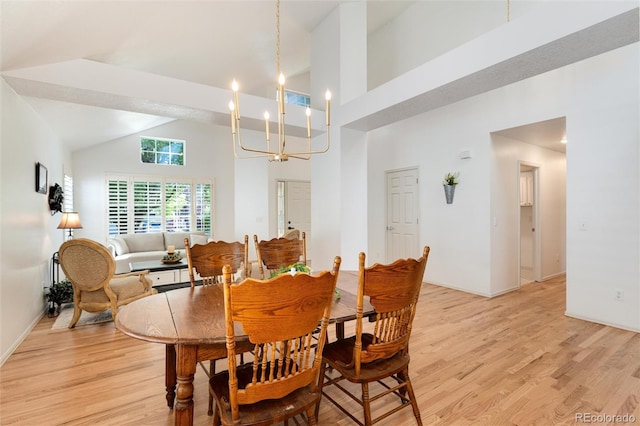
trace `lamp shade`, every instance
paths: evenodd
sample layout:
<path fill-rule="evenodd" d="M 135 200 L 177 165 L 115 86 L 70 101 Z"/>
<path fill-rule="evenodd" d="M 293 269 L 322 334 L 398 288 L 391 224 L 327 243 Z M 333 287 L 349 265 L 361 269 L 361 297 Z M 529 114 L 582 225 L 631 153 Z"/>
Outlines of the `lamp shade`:
<path fill-rule="evenodd" d="M 83 228 L 79 217 L 79 213 L 75 212 L 63 212 L 62 215 L 61 220 L 57 228 L 60 229 L 79 229 Z"/>

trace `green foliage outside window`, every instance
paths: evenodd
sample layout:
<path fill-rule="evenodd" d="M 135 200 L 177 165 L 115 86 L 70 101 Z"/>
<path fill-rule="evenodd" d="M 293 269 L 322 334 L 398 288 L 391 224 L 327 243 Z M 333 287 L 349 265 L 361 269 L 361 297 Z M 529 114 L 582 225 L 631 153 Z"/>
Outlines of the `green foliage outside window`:
<path fill-rule="evenodd" d="M 146 138 L 142 137 L 140 144 L 141 162 L 145 163 L 184 166 L 184 141 L 176 141 L 164 139 Z"/>

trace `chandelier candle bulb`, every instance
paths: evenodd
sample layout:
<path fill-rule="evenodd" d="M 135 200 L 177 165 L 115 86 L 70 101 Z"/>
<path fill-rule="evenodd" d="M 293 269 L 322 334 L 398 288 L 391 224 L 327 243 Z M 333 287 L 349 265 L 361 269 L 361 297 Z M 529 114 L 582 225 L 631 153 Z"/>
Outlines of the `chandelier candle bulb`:
<path fill-rule="evenodd" d="M 269 122 L 269 120 L 270 117 L 268 111 L 265 111 L 264 116 L 265 121 L 266 137 L 267 143 L 270 139 Z"/>
<path fill-rule="evenodd" d="M 232 83 L 232 90 L 234 95 L 235 111 L 235 116 L 238 120 L 240 117 L 239 106 L 238 95 L 239 87 L 237 81 L 234 79 Z"/>
<path fill-rule="evenodd" d="M 311 110 L 308 106 L 306 109 L 307 125 L 307 137 L 310 138 L 311 136 L 311 126 L 310 122 Z"/>
<path fill-rule="evenodd" d="M 330 107 L 331 93 L 328 89 L 325 95 L 326 101 L 326 126 L 329 126 L 330 124 Z"/>

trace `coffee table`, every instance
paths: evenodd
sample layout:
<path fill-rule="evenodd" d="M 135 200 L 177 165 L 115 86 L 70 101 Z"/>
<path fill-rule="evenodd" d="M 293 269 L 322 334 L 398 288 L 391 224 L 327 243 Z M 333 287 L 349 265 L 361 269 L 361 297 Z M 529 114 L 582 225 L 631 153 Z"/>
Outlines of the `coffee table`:
<path fill-rule="evenodd" d="M 163 286 L 178 285 L 190 282 L 188 271 L 188 263 L 186 258 L 182 258 L 180 262 L 170 264 L 166 264 L 159 260 L 132 262 L 129 265 L 131 272 L 148 270 L 151 272 L 148 276 L 152 281 L 154 286 Z"/>

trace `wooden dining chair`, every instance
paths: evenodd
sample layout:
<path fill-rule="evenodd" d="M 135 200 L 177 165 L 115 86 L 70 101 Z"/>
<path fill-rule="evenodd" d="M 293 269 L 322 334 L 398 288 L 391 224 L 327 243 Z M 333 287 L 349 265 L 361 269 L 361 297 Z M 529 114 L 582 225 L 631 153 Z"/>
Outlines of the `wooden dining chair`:
<path fill-rule="evenodd" d="M 257 235 L 254 235 L 254 241 L 260 274 L 261 279 L 269 278 L 270 274 L 282 267 L 285 267 L 300 262 L 307 265 L 306 250 L 306 237 L 305 232 L 301 232 L 301 239 L 294 239 L 281 237 L 272 239 L 267 241 L 263 240 L 259 242 Z M 264 274 L 266 269 L 269 274 Z"/>
<path fill-rule="evenodd" d="M 369 426 L 408 406 L 412 406 L 417 425 L 422 425 L 419 409 L 409 377 L 409 359 L 408 346 L 424 273 L 430 249 L 427 245 L 423 251 L 423 255 L 418 259 L 400 259 L 388 265 L 376 264 L 370 267 L 365 268 L 365 253 L 359 253 L 359 274 L 357 298 L 355 336 L 333 342 L 324 346 L 321 371 L 319 377 L 319 386 L 324 398 L 332 403 L 358 424 Z M 341 390 L 362 406 L 364 413 L 364 423 L 355 417 L 350 411 L 341 405 L 342 399 L 326 391 L 332 385 Z M 371 402 L 390 394 L 396 395 L 399 399 L 397 404 L 390 408 L 388 401 L 382 408 L 389 408 L 386 412 L 372 420 Z M 368 324 L 373 331 L 368 333 L 363 332 L 363 305 L 365 296 L 368 296 L 371 304 L 375 309 L 376 315 L 368 319 L 375 324 Z M 361 396 L 356 396 L 342 380 L 361 385 Z M 377 382 L 383 387 L 374 395 L 370 395 L 369 383 Z M 315 411 L 317 416 L 319 401 Z"/>
<path fill-rule="evenodd" d="M 211 241 L 206 244 L 189 244 L 189 239 L 185 238 L 184 240 L 191 286 L 195 286 L 196 281 L 196 272 L 198 275 L 198 280 L 201 280 L 203 285 L 208 285 L 222 282 L 223 268 L 227 264 L 231 266 L 233 274 L 240 274 L 237 278 L 238 281 L 250 275 L 250 265 L 248 259 L 248 235 L 244 235 L 244 242 L 239 242 Z"/>
<path fill-rule="evenodd" d="M 240 281 L 249 275 L 248 246 L 248 235 L 244 235 L 244 242 L 238 242 L 212 241 L 205 244 L 195 244 L 191 245 L 188 238 L 184 239 L 186 253 L 191 287 L 195 286 L 197 280 L 201 280 L 203 285 L 211 285 L 223 282 L 223 269 L 226 264 L 231 268 L 231 273 L 235 275 L 235 281 Z M 208 370 L 202 362 L 199 362 L 201 366 L 209 378 L 215 373 L 215 364 L 217 360 L 222 358 L 210 359 Z M 213 400 L 210 395 L 208 414 L 213 415 Z M 242 354 L 240 354 L 241 361 L 245 361 Z"/>
<path fill-rule="evenodd" d="M 335 257 L 332 272 L 326 271 L 315 276 L 307 274 L 283 274 L 268 280 L 248 279 L 238 284 L 231 283 L 231 269 L 225 266 L 224 283 L 224 298 L 228 369 L 210 377 L 210 391 L 216 400 L 216 410 L 213 425 L 266 425 L 281 422 L 305 412 L 309 425 L 316 425 L 314 409 L 321 395 L 317 387 L 322 348 L 326 339 L 327 329 L 341 258 Z M 240 330 L 254 346 L 254 362 L 236 365 L 236 330 Z M 313 347 L 312 334 L 320 322 L 320 333 L 316 351 Z"/>

